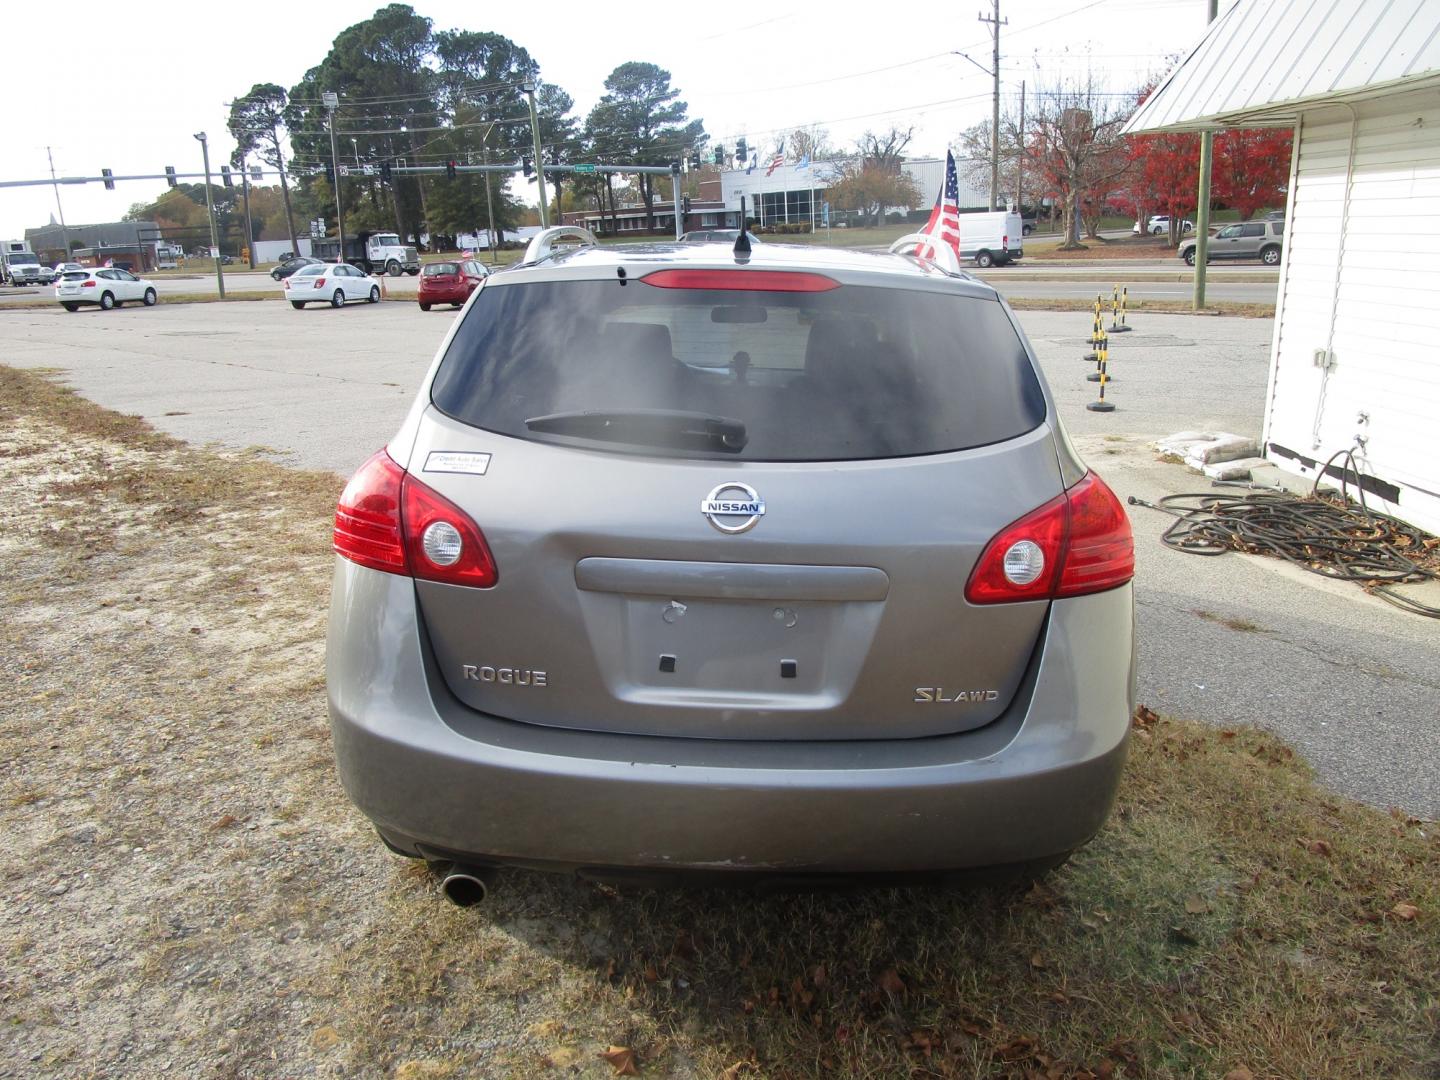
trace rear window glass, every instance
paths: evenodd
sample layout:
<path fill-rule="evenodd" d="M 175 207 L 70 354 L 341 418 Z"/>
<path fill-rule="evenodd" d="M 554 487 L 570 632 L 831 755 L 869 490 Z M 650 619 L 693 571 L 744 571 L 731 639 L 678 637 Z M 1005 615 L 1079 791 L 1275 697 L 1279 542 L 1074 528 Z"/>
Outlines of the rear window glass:
<path fill-rule="evenodd" d="M 606 438 L 567 424 L 527 425 L 527 420 L 575 412 L 626 413 L 648 410 L 726 418 L 744 424 L 744 448 L 663 448 L 685 456 L 777 461 L 835 460 L 905 456 L 970 448 L 1010 439 L 1036 427 L 1046 415 L 1043 395 L 1021 341 L 1000 304 L 983 298 L 849 285 L 819 293 L 752 292 L 672 289 L 609 280 L 491 285 L 481 290 L 447 350 L 431 390 L 435 407 L 464 423 L 505 435 L 620 452 L 655 452 L 655 438 L 625 436 L 636 424 L 619 422 Z"/>
<path fill-rule="evenodd" d="M 423 273 L 426 276 L 445 275 L 455 275 L 460 273 L 460 269 L 457 263 L 436 263 L 424 266 Z"/>
<path fill-rule="evenodd" d="M 325 272 L 325 267 L 321 265 L 310 264 L 302 267 L 295 272 L 294 276 L 313 276 Z"/>
<path fill-rule="evenodd" d="M 79 281 L 87 279 L 90 275 L 88 271 L 81 270 L 75 271 L 73 270 L 64 272 L 63 279 L 69 281 Z"/>

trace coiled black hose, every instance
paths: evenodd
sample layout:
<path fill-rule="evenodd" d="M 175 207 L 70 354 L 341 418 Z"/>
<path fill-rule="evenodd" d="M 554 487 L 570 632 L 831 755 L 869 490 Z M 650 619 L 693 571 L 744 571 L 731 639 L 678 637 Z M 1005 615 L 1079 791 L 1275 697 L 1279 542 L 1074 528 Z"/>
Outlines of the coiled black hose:
<path fill-rule="evenodd" d="M 1333 455 L 1320 472 L 1307 497 L 1280 491 L 1252 491 L 1243 495 L 1211 492 L 1172 494 L 1154 503 L 1131 496 L 1127 502 L 1169 513 L 1177 518 L 1162 535 L 1162 542 L 1177 551 L 1212 556 L 1234 551 L 1277 556 L 1315 574 L 1356 583 L 1400 609 L 1440 619 L 1440 609 L 1394 591 L 1395 586 L 1440 578 L 1440 574 L 1416 560 L 1440 563 L 1440 551 L 1434 538 L 1403 521 L 1369 509 L 1360 488 L 1358 505 L 1348 500 L 1348 476 L 1357 474 L 1351 450 Z M 1319 494 L 1319 479 L 1340 456 L 1345 458 L 1340 496 Z"/>

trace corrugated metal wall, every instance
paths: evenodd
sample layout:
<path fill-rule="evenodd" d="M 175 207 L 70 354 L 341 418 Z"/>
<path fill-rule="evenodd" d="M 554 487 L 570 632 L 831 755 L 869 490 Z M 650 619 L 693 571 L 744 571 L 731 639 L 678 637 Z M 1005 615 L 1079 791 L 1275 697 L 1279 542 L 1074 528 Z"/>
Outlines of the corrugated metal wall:
<path fill-rule="evenodd" d="M 1345 107 L 1305 113 L 1300 125 L 1282 271 L 1265 440 L 1276 463 L 1314 474 L 1274 450 L 1277 446 L 1318 462 L 1365 439 L 1356 457 L 1361 470 L 1399 488 L 1398 500 L 1389 509 L 1429 531 L 1440 534 L 1440 104 L 1433 93 L 1411 93 L 1357 105 L 1355 120 Z M 1315 365 L 1316 349 L 1328 349 L 1334 360 L 1330 370 Z"/>

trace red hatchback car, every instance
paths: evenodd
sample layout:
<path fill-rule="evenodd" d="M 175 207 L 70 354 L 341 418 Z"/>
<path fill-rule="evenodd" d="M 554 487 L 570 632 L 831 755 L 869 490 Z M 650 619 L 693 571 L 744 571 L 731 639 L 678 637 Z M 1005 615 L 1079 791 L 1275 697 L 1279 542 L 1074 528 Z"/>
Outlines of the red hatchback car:
<path fill-rule="evenodd" d="M 417 298 L 421 311 L 429 311 L 432 305 L 447 303 L 460 308 L 489 273 L 489 268 L 471 259 L 453 262 L 438 262 L 424 266 L 419 281 Z"/>

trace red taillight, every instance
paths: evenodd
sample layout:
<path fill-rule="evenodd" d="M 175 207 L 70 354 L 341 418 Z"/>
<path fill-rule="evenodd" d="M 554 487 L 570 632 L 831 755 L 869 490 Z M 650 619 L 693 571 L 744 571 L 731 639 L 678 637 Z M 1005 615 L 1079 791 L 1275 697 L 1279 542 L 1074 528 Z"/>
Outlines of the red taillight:
<path fill-rule="evenodd" d="M 408 573 L 400 514 L 402 485 L 406 473 L 382 449 L 368 459 L 354 475 L 341 494 L 334 520 L 333 547 L 337 553 L 363 566 L 394 573 Z"/>
<path fill-rule="evenodd" d="M 315 280 L 314 285 L 315 288 L 323 288 L 325 284 L 325 277 L 320 277 Z"/>
<path fill-rule="evenodd" d="M 411 573 L 417 578 L 481 588 L 493 586 L 498 579 L 497 568 L 481 530 L 458 506 L 407 473 L 404 481 L 402 498 L 404 531 Z"/>
<path fill-rule="evenodd" d="M 672 269 L 652 272 L 639 279 L 646 284 L 664 288 L 785 292 L 822 292 L 840 288 L 840 283 L 824 275 L 801 272 L 735 269 L 700 270 Z"/>
<path fill-rule="evenodd" d="M 1133 534 L 1119 498 L 1093 473 L 1088 473 L 1075 487 L 1010 525 L 990 541 L 977 562 L 966 587 L 966 599 L 974 605 L 1069 597 L 1111 589 L 1132 579 L 1134 572 Z"/>
<path fill-rule="evenodd" d="M 476 587 L 490 587 L 499 579 L 497 569 L 484 536 L 472 520 L 457 506 L 402 469 L 383 449 L 371 457 L 353 476 L 340 497 L 335 516 L 333 546 L 337 554 L 369 568 L 431 580 Z"/>
<path fill-rule="evenodd" d="M 82 283 L 82 288 L 87 288 L 96 287 L 97 283 L 93 280 L 87 280 Z"/>

